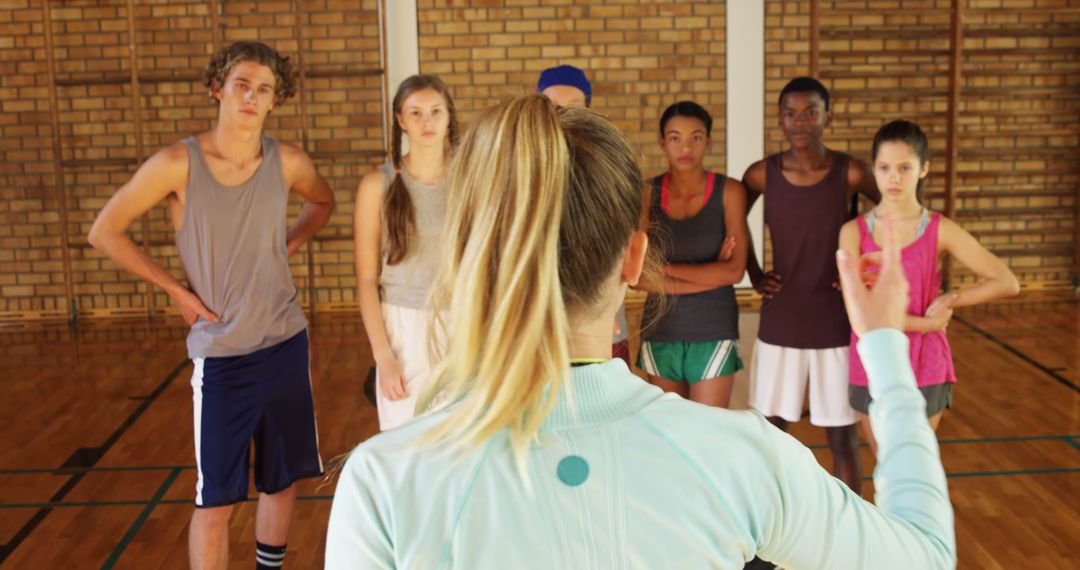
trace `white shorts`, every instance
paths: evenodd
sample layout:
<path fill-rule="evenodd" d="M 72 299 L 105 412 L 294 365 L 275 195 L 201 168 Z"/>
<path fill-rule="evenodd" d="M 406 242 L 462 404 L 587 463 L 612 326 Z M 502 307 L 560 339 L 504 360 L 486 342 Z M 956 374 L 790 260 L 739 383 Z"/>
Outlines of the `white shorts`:
<path fill-rule="evenodd" d="M 377 368 L 376 369 L 376 398 L 380 430 L 388 430 L 406 423 L 414 417 L 417 397 L 427 386 L 430 373 L 433 365 L 429 349 L 429 340 L 430 328 L 434 312 L 391 305 L 383 303 L 381 307 L 384 321 L 392 351 L 406 380 L 407 398 L 395 401 L 389 400 L 384 396 Z"/>
<path fill-rule="evenodd" d="M 825 349 L 803 349 L 775 346 L 757 339 L 751 360 L 750 371 L 751 382 L 749 404 L 766 416 L 778 416 L 790 422 L 796 422 L 801 419 L 804 395 L 809 382 L 810 424 L 823 427 L 836 427 L 852 425 L 857 422 L 856 412 L 850 406 L 848 395 L 849 371 L 849 346 Z"/>

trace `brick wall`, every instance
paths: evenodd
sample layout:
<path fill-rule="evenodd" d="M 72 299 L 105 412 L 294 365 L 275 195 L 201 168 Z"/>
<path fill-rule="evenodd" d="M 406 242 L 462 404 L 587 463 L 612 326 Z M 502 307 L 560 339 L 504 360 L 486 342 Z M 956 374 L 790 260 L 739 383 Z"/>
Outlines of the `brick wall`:
<path fill-rule="evenodd" d="M 688 98 L 703 105 L 714 118 L 712 148 L 705 165 L 722 172 L 725 167 L 725 3 L 721 1 L 591 0 L 418 0 L 420 61 L 422 72 L 440 74 L 451 88 L 458 109 L 465 121 L 503 96 L 533 92 L 541 70 L 559 64 L 572 64 L 585 70 L 593 86 L 593 108 L 604 113 L 642 149 L 642 165 L 647 175 L 658 174 L 667 168 L 658 146 L 658 119 L 667 105 Z"/>
<path fill-rule="evenodd" d="M 1010 265 L 1026 286 L 1065 284 L 1075 277 L 1077 193 L 1080 182 L 1080 57 L 1080 3 L 1076 0 L 968 0 L 964 1 L 962 77 L 958 137 L 959 156 L 955 219 Z M 900 117 L 918 122 L 931 138 L 932 166 L 927 188 L 927 206 L 944 211 L 950 44 L 950 0 L 860 1 L 820 1 L 820 77 L 832 91 L 835 119 L 827 138 L 828 145 L 867 160 L 873 134 L 883 123 Z M 777 124 L 776 98 L 788 78 L 808 72 L 810 56 L 810 2 L 766 1 L 766 126 Z M 766 136 L 767 153 L 785 149 L 782 133 L 774 126 Z M 958 266 L 953 277 L 960 285 L 974 281 L 975 276 Z"/>
<path fill-rule="evenodd" d="M 113 192 L 130 177 L 137 164 L 137 134 L 147 155 L 185 136 L 208 129 L 217 111 L 197 79 L 213 48 L 214 34 L 207 1 L 143 0 L 135 1 L 135 51 L 141 83 L 141 111 L 135 108 L 130 81 L 129 27 L 126 1 L 72 1 L 51 4 L 50 26 L 54 36 L 57 107 L 69 220 L 68 229 L 75 301 L 81 315 L 146 314 L 149 302 L 159 311 L 171 309 L 166 295 L 156 290 L 148 301 L 145 285 L 86 245 L 85 236 L 94 217 Z M 40 2 L 7 2 L 0 16 L 0 193 L 0 319 L 67 314 L 58 205 L 56 189 L 43 10 Z M 307 148 L 334 190 L 340 207 L 310 251 L 314 258 L 315 303 L 326 305 L 354 303 L 351 230 L 353 192 L 360 177 L 382 159 L 383 147 L 378 1 L 308 0 L 300 2 L 306 75 Z M 298 49 L 293 3 L 222 0 L 219 20 L 222 43 L 254 38 L 269 43 L 295 59 Z M 152 255 L 179 276 L 182 272 L 164 206 L 158 206 L 132 228 L 133 238 L 149 244 Z M 304 128 L 298 97 L 273 112 L 267 132 L 283 140 L 302 145 Z M 304 303 L 310 304 L 308 250 L 291 260 Z M 142 121 L 141 133 L 136 133 L 136 112 Z M 290 212 L 295 215 L 299 205 L 294 199 Z"/>
<path fill-rule="evenodd" d="M 148 300 L 145 286 L 85 245 L 85 235 L 96 212 L 135 168 L 137 133 L 146 153 L 210 126 L 215 110 L 193 76 L 211 53 L 214 36 L 207 1 L 135 0 L 137 65 L 141 78 L 141 133 L 135 129 L 125 0 L 75 0 L 51 3 L 50 28 L 54 34 L 57 107 L 69 225 L 62 228 L 52 147 L 52 119 L 42 4 L 28 0 L 8 0 L 0 12 L 0 319 L 67 315 L 63 239 L 68 237 L 75 301 L 84 315 L 148 312 L 148 303 L 163 311 L 169 301 L 158 291 Z M 585 68 L 594 84 L 594 108 L 608 114 L 641 148 L 643 169 L 652 176 L 666 166 L 657 145 L 657 119 L 667 103 L 694 98 L 714 114 L 714 145 L 706 164 L 725 170 L 725 2 L 625 0 L 418 0 L 421 71 L 440 74 L 450 85 L 464 122 L 505 94 L 531 92 L 540 69 L 566 62 Z M 1068 282 L 1075 264 L 1080 100 L 1080 0 L 966 0 L 956 219 L 1007 260 L 1027 285 Z M 930 133 L 934 157 L 927 205 L 943 209 L 945 128 L 948 88 L 949 0 L 821 0 L 820 75 L 833 90 L 836 120 L 828 136 L 829 145 L 867 159 L 871 134 L 885 121 L 902 117 L 918 121 Z M 307 251 L 292 260 L 303 301 L 330 308 L 354 305 L 351 233 L 352 195 L 359 178 L 383 157 L 381 76 L 361 73 L 380 66 L 377 0 L 303 0 L 300 26 L 308 72 L 306 96 L 308 148 L 335 191 L 340 208 L 313 247 L 314 298 L 309 298 Z M 776 122 L 776 96 L 787 79 L 809 71 L 810 1 L 766 0 L 766 153 L 784 148 Z M 220 40 L 259 38 L 295 56 L 297 44 L 291 1 L 220 0 Z M 163 206 L 132 228 L 135 239 L 149 243 L 152 254 L 179 275 L 180 269 Z M 284 141 L 303 142 L 300 104 L 296 98 L 275 112 L 268 129 Z M 971 281 L 971 276 L 959 271 L 957 281 Z"/>

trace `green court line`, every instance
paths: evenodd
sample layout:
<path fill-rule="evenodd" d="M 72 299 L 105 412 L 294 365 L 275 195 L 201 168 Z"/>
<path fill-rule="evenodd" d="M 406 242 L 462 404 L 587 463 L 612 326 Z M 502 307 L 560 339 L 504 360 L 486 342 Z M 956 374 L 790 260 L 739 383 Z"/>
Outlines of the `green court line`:
<path fill-rule="evenodd" d="M 1068 438 L 1069 443 L 1073 445 L 1079 452 L 1080 450 L 1080 440 L 1076 437 L 1070 437 L 1072 438 Z"/>
<path fill-rule="evenodd" d="M 134 536 L 154 507 L 160 505 L 194 505 L 193 499 L 161 499 L 167 489 L 174 481 L 180 471 L 176 470 L 169 477 L 152 499 L 148 501 L 117 501 L 17 503 L 0 504 L 0 509 L 34 508 L 36 509 L 47 508 L 110 507 L 125 506 L 147 506 L 144 512 L 128 532 Z M 947 478 L 961 478 L 1007 476 L 1022 476 L 1071 473 L 1080 473 L 1080 467 L 1069 467 L 1067 468 L 1056 468 L 1021 470 L 947 473 Z M 333 495 L 305 495 L 296 497 L 298 501 L 328 501 L 333 499 Z M 238 503 L 257 502 L 258 497 L 248 497 Z M 865 476 L 863 481 L 872 481 L 872 476 Z"/>
<path fill-rule="evenodd" d="M 1049 469 L 1021 470 L 1011 471 L 989 472 L 971 472 L 951 473 L 947 474 L 947 478 L 967 478 L 974 477 L 1028 475 L 1057 474 L 1066 473 L 1080 473 L 1080 468 L 1051 468 Z"/>
<path fill-rule="evenodd" d="M 938 441 L 939 445 L 968 444 L 1013 442 L 1024 441 L 1063 441 L 1071 443 L 1080 435 L 1051 435 L 1049 436 L 1015 436 L 983 438 L 966 438 L 942 439 Z M 828 449 L 828 444 L 816 444 L 806 446 L 811 449 Z M 868 444 L 860 444 L 860 447 L 867 448 Z"/>
<path fill-rule="evenodd" d="M 126 548 L 134 538 L 153 510 L 163 497 L 169 488 L 178 477 L 181 471 L 180 469 L 174 469 L 158 489 L 154 496 L 139 515 L 114 549 L 110 556 L 101 566 L 102 570 L 111 570 L 118 560 Z"/>
<path fill-rule="evenodd" d="M 1022 476 L 1073 473 L 1080 473 L 1080 467 L 1072 467 L 1070 468 L 1057 468 L 1003 471 L 971 472 L 946 473 L 947 479 L 954 479 L 980 477 L 1011 476 Z M 873 476 L 863 476 L 863 481 L 873 481 Z"/>

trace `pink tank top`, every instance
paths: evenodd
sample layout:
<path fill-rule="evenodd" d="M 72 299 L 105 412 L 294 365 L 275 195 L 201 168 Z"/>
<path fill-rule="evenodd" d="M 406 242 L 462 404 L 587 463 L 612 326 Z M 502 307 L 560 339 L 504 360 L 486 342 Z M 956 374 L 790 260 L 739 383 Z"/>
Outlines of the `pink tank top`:
<path fill-rule="evenodd" d="M 940 214 L 934 213 L 922 235 L 902 250 L 901 261 L 909 286 L 908 315 L 924 316 L 925 310 L 937 296 L 941 285 L 937 255 Z M 945 333 L 940 331 L 929 333 L 906 332 L 910 342 L 910 358 L 918 386 L 922 387 L 957 381 L 950 350 Z M 874 241 L 864 217 L 860 215 L 857 219 L 860 236 L 860 253 L 876 252 L 882 250 Z M 860 386 L 867 386 L 867 376 L 856 349 L 850 352 L 850 383 Z M 857 338 L 852 332 L 851 343 L 854 348 Z"/>

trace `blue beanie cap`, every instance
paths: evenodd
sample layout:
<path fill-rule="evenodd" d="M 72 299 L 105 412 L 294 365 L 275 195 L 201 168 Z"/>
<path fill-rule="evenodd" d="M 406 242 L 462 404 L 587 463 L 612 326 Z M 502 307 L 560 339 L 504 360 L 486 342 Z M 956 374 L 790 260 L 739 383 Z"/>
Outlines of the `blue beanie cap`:
<path fill-rule="evenodd" d="M 574 87 L 580 90 L 584 93 L 586 98 L 591 98 L 591 85 L 584 72 L 580 69 L 570 65 L 561 65 L 556 67 L 548 68 L 541 73 L 537 86 L 537 91 L 541 92 L 549 87 L 557 85 L 562 85 Z"/>

